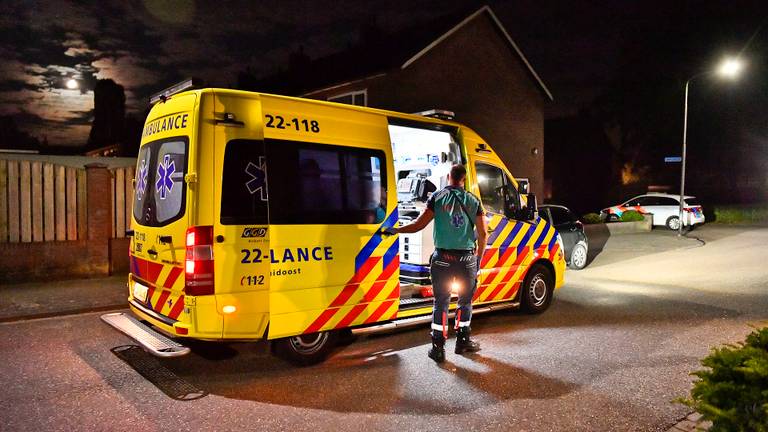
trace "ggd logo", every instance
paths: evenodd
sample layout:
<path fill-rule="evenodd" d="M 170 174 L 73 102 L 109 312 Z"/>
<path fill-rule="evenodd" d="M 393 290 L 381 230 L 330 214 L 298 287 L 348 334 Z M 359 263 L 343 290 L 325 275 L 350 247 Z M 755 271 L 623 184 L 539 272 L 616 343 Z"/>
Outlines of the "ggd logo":
<path fill-rule="evenodd" d="M 241 236 L 241 238 L 242 238 L 265 237 L 267 230 L 266 228 L 250 228 L 246 227 L 243 232 Z"/>

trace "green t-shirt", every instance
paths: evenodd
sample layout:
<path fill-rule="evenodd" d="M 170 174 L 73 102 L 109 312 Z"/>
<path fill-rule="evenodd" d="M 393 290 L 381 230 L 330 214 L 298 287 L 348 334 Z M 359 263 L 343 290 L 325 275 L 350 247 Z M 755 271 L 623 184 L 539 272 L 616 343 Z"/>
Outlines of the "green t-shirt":
<path fill-rule="evenodd" d="M 474 249 L 476 237 L 475 232 L 475 220 L 470 220 L 460 204 L 459 199 L 463 203 L 470 215 L 483 215 L 483 210 L 479 199 L 469 192 L 459 187 L 448 186 L 443 189 L 434 193 L 427 202 L 427 207 L 434 212 L 434 226 L 433 235 L 435 247 L 442 249 L 454 249 L 469 250 Z"/>

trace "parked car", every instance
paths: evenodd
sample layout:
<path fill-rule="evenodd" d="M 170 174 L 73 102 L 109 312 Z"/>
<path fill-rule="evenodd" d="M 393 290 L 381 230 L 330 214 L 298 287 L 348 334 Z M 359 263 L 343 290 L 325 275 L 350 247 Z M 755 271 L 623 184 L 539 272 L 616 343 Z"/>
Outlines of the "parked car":
<path fill-rule="evenodd" d="M 539 206 L 539 216 L 553 225 L 560 235 L 562 239 L 566 261 L 570 268 L 581 270 L 587 265 L 588 241 L 582 224 L 578 219 L 576 215 L 565 206 L 547 204 Z"/>
<path fill-rule="evenodd" d="M 653 214 L 653 225 L 666 227 L 672 230 L 678 230 L 680 225 L 679 216 L 679 195 L 660 193 L 650 193 L 637 196 L 621 204 L 601 210 L 601 218 L 606 221 L 618 220 L 624 211 L 634 210 L 644 214 Z M 696 198 L 692 196 L 684 196 L 683 219 L 684 226 L 690 226 L 705 223 L 705 218 L 702 207 Z"/>

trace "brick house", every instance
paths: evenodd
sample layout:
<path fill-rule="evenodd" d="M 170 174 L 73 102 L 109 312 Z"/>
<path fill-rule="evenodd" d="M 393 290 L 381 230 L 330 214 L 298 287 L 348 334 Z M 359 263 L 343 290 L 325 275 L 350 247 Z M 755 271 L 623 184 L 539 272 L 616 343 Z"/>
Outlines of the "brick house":
<path fill-rule="evenodd" d="M 457 120 L 473 128 L 490 143 L 503 159 L 515 176 L 530 178 L 533 192 L 542 197 L 544 174 L 544 104 L 552 100 L 552 95 L 488 5 L 452 21 L 447 25 L 443 22 L 392 35 L 378 35 L 366 44 L 335 55 L 315 60 L 299 59 L 292 67 L 304 70 L 296 77 L 301 89 L 293 88 L 292 93 L 306 97 L 374 107 L 404 112 L 417 112 L 437 108 L 455 112 Z M 275 81 L 258 83 L 263 87 L 274 88 Z"/>

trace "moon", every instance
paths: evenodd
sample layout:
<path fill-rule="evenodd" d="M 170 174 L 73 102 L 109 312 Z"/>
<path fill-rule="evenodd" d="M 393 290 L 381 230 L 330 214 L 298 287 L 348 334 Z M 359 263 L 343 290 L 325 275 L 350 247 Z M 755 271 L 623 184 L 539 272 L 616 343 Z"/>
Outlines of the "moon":
<path fill-rule="evenodd" d="M 78 88 L 79 86 L 78 81 L 74 79 L 70 79 L 66 81 L 66 87 L 69 89 L 73 90 Z"/>

